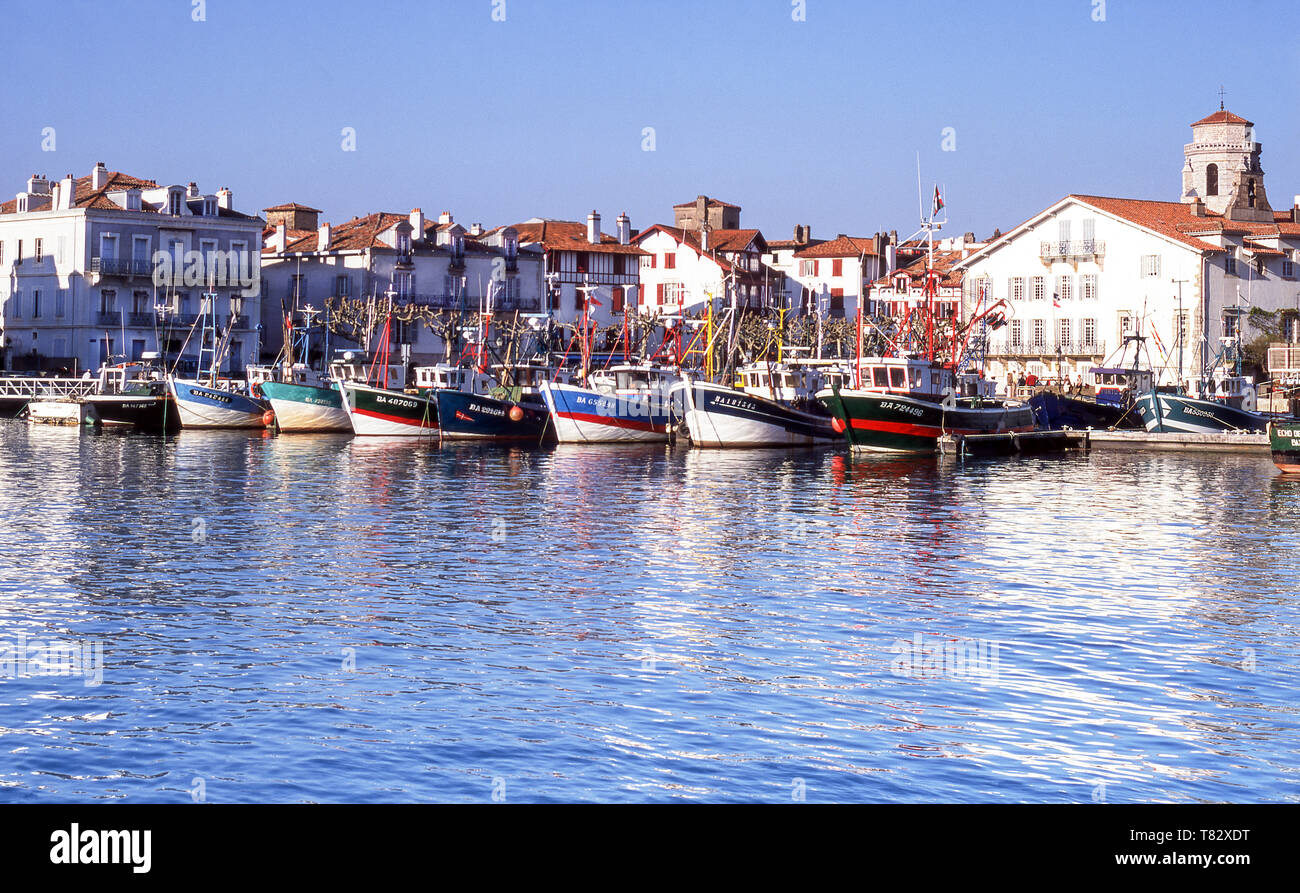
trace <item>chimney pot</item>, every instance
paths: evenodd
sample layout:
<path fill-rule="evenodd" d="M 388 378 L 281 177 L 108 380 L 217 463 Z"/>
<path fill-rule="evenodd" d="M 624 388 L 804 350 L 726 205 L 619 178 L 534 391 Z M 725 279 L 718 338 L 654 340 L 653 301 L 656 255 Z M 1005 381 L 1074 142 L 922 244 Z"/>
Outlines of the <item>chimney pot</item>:
<path fill-rule="evenodd" d="M 588 231 L 587 236 L 589 244 L 599 244 L 601 240 L 600 214 L 594 209 L 588 216 Z"/>

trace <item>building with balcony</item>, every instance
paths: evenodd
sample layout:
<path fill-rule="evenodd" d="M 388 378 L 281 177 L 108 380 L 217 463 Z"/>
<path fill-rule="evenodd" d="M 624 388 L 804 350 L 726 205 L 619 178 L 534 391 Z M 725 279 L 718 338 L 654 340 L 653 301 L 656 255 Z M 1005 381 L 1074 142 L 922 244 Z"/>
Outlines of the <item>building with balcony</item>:
<path fill-rule="evenodd" d="M 522 248 L 540 251 L 544 259 L 545 302 L 542 309 L 561 325 L 572 326 L 587 312 L 589 319 L 602 326 L 620 323 L 629 309 L 637 305 L 640 295 L 640 262 L 643 252 L 632 243 L 634 234 L 626 214 L 618 215 L 615 235 L 602 232 L 600 214 L 593 209 L 585 225 L 581 222 L 536 218 L 512 225 Z M 499 231 L 494 229 L 483 238 L 493 238 Z M 589 306 L 585 304 L 586 295 L 592 300 Z"/>
<path fill-rule="evenodd" d="M 801 248 L 792 253 L 792 309 L 801 314 L 816 314 L 830 318 L 853 317 L 878 278 L 894 269 L 895 251 L 889 235 L 878 233 L 872 237 L 851 237 L 841 233 L 834 239 Z M 875 308 L 867 307 L 869 315 Z"/>
<path fill-rule="evenodd" d="M 283 347 L 284 317 L 296 309 L 295 325 L 304 322 L 303 311 L 324 312 L 331 299 L 361 300 L 374 298 L 379 304 L 390 290 L 397 306 L 421 308 L 426 314 L 402 313 L 416 318 L 395 324 L 390 336 L 393 351 L 409 353 L 410 360 L 423 365 L 445 359 L 446 343 L 428 324 L 430 314 L 542 312 L 542 252 L 521 246 L 518 232 L 507 226 L 486 234 L 477 224 L 469 231 L 446 212 L 430 221 L 418 207 L 406 215 L 378 212 L 336 225 L 319 224 L 318 211 L 293 203 L 266 210 L 268 221 L 262 258 L 263 286 L 267 296 L 262 321 L 265 334 L 264 359 L 273 359 Z M 332 337 L 332 347 L 357 346 L 344 337 Z"/>
<path fill-rule="evenodd" d="M 1254 307 L 1281 320 L 1285 331 L 1295 331 L 1300 292 L 1295 266 L 1300 258 L 1300 198 L 1286 211 L 1273 211 L 1265 195 L 1260 144 L 1254 141 L 1251 122 L 1222 109 L 1192 125 L 1193 141 L 1186 145 L 1180 201 L 1163 201 L 1071 194 L 955 264 L 963 274 L 963 302 L 967 308 L 1005 300 L 1009 322 L 990 339 L 988 370 L 999 381 L 1007 372 L 1077 378 L 1094 365 L 1117 362 L 1127 334 L 1144 335 L 1150 363 L 1165 384 L 1194 379 L 1221 356 L 1224 340 L 1238 334 L 1247 342 L 1264 333 L 1252 330 L 1249 312 Z"/>
<path fill-rule="evenodd" d="M 0 204 L 0 340 L 4 370 L 89 370 L 110 359 L 136 359 L 155 350 L 187 369 L 197 361 L 198 338 L 187 338 L 203 292 L 216 294 L 216 312 L 223 327 L 234 317 L 229 366 L 238 370 L 257 352 L 256 320 L 260 314 L 258 259 L 263 220 L 234 210 L 231 190 L 223 188 L 214 194 L 201 193 L 196 184 L 166 185 L 108 169 L 100 162 L 88 176 L 52 181 L 33 175 L 13 200 Z M 159 264 L 159 254 L 166 256 L 165 274 Z"/>
<path fill-rule="evenodd" d="M 633 243 L 644 252 L 640 267 L 643 297 L 639 310 L 644 315 L 699 314 L 712 302 L 715 313 L 735 306 L 739 311 L 757 312 L 784 307 L 786 285 L 785 274 L 763 262 L 771 251 L 760 230 L 739 228 L 741 207 L 699 195 L 695 202 L 674 206 L 676 226 L 658 224 L 638 234 Z"/>

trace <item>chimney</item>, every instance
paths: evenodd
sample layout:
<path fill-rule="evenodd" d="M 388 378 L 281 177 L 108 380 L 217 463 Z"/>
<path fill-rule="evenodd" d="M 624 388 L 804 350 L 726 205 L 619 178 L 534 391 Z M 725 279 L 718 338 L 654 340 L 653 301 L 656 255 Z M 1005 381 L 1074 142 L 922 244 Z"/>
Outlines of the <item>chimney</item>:
<path fill-rule="evenodd" d="M 325 251 L 330 249 L 331 245 L 331 225 L 327 222 L 320 225 L 318 232 L 318 242 L 316 248 L 317 251 Z"/>
<path fill-rule="evenodd" d="M 707 253 L 709 249 L 709 236 L 710 228 L 707 221 L 703 221 L 699 231 L 700 235 L 701 249 L 701 253 Z"/>
<path fill-rule="evenodd" d="M 629 244 L 630 238 L 630 220 L 624 211 L 616 219 L 616 229 L 618 241 L 620 245 L 625 245 Z"/>
<path fill-rule="evenodd" d="M 1295 223 L 1300 223 L 1300 195 L 1295 195 L 1293 206 L 1291 210 L 1292 222 Z"/>
<path fill-rule="evenodd" d="M 233 193 L 228 187 L 222 187 L 217 194 L 217 201 L 219 209 L 233 210 Z"/>
<path fill-rule="evenodd" d="M 453 222 L 452 215 L 447 211 L 443 211 L 439 216 L 438 221 L 439 225 L 451 224 Z"/>
<path fill-rule="evenodd" d="M 697 224 L 702 231 L 708 223 L 707 210 L 708 212 L 708 197 L 705 195 L 698 195 L 696 201 L 696 208 Z"/>
<path fill-rule="evenodd" d="M 275 231 L 270 246 L 275 253 L 284 253 L 287 246 L 287 226 L 283 223 L 278 223 L 275 227 Z"/>
<path fill-rule="evenodd" d="M 600 214 L 594 209 L 588 216 L 587 221 L 587 239 L 590 244 L 599 244 L 601 240 Z"/>
<path fill-rule="evenodd" d="M 1199 196 L 1193 198 L 1189 208 L 1191 216 L 1196 217 L 1203 217 L 1205 214 L 1205 205 Z"/>
<path fill-rule="evenodd" d="M 71 173 L 65 176 L 61 182 L 61 188 L 59 198 L 59 209 L 70 209 L 75 207 L 75 180 Z"/>
<path fill-rule="evenodd" d="M 51 189 L 49 181 L 42 175 L 33 174 L 31 178 L 27 181 L 27 193 L 34 195 L 51 195 Z"/>
<path fill-rule="evenodd" d="M 424 240 L 426 221 L 422 209 L 418 208 L 413 208 L 410 213 L 409 218 L 412 229 L 412 241 Z"/>
<path fill-rule="evenodd" d="M 93 190 L 100 190 L 107 184 L 108 178 L 108 172 L 103 162 L 98 162 L 92 171 L 91 178 L 91 185 Z"/>
<path fill-rule="evenodd" d="M 187 185 L 186 198 L 196 198 L 200 196 L 200 192 L 197 185 L 193 180 Z"/>
<path fill-rule="evenodd" d="M 469 230 L 469 234 L 476 237 L 480 236 L 484 233 L 484 228 L 481 223 L 473 223 Z"/>
<path fill-rule="evenodd" d="M 885 248 L 885 274 L 893 273 L 897 266 L 897 248 L 892 238 Z"/>

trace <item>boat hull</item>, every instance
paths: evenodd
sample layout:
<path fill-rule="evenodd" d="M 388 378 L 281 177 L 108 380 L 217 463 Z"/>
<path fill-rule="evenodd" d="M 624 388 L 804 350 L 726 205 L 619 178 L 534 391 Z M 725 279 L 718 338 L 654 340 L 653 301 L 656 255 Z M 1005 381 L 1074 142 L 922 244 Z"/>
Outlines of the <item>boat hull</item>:
<path fill-rule="evenodd" d="M 414 395 L 352 382 L 345 382 L 341 384 L 344 408 L 347 412 L 352 430 L 359 436 L 438 437 L 439 433 L 436 398 L 431 395 Z"/>
<path fill-rule="evenodd" d="M 351 431 L 352 427 L 338 389 L 281 382 L 264 382 L 260 387 L 275 414 L 276 425 L 281 432 L 288 433 Z"/>
<path fill-rule="evenodd" d="M 82 399 L 91 409 L 96 419 L 106 425 L 128 425 L 142 431 L 176 431 L 181 425 L 179 412 L 170 394 L 101 394 L 87 396 Z"/>
<path fill-rule="evenodd" d="M 1267 419 L 1258 414 L 1213 401 L 1196 399 L 1180 395 L 1160 393 L 1146 393 L 1137 397 L 1136 406 L 1147 432 L 1160 433 L 1174 432 L 1183 433 L 1220 433 L 1236 431 L 1266 431 Z"/>
<path fill-rule="evenodd" d="M 1300 419 L 1269 422 L 1268 431 L 1271 453 L 1274 464 L 1283 472 L 1300 473 Z"/>
<path fill-rule="evenodd" d="M 265 428 L 264 415 L 268 407 L 262 402 L 241 394 L 205 386 L 191 380 L 170 379 L 168 385 L 177 410 L 182 428 L 209 429 Z"/>
<path fill-rule="evenodd" d="M 966 405 L 948 406 L 907 396 L 855 390 L 820 391 L 817 396 L 839 422 L 846 440 L 854 449 L 881 452 L 929 453 L 935 451 L 940 437 L 955 434 L 984 434 L 1033 431 L 1036 427 L 1033 410 L 1026 404 L 1003 404 L 978 408 Z"/>
<path fill-rule="evenodd" d="M 629 397 L 609 395 L 567 384 L 544 382 L 541 389 L 559 443 L 628 442 L 667 442 L 669 417 L 666 401 L 659 401 L 652 397 Z"/>
<path fill-rule="evenodd" d="M 1027 401 L 1033 409 L 1038 423 L 1044 430 L 1053 430 L 1067 427 L 1077 429 L 1094 428 L 1098 429 L 1121 428 L 1129 429 L 1142 427 L 1141 417 L 1136 409 L 1128 410 L 1120 406 L 1061 395 L 1042 390 Z"/>
<path fill-rule="evenodd" d="M 548 417 L 547 407 L 526 402 L 516 402 L 449 389 L 438 389 L 433 392 L 437 401 L 437 412 L 442 438 L 457 440 L 485 440 L 540 441 L 546 428 Z"/>
<path fill-rule="evenodd" d="M 673 393 L 682 392 L 686 400 L 685 422 L 690 441 L 694 446 L 707 448 L 785 446 L 802 446 L 833 442 L 839 439 L 829 415 L 800 411 L 782 403 L 709 382 L 693 381 L 676 386 Z"/>

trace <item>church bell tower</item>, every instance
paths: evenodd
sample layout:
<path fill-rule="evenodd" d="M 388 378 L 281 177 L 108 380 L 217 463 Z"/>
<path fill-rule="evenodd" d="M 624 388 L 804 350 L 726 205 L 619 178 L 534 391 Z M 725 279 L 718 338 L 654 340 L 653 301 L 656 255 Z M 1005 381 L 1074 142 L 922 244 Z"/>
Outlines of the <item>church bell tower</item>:
<path fill-rule="evenodd" d="M 1220 110 L 1192 124 L 1193 141 L 1185 146 L 1182 201 L 1189 204 L 1199 198 L 1208 210 L 1234 220 L 1253 222 L 1273 222 L 1273 213 L 1266 196 L 1263 171 L 1260 165 L 1261 144 L 1254 140 L 1253 123 L 1221 107 Z"/>

